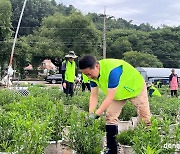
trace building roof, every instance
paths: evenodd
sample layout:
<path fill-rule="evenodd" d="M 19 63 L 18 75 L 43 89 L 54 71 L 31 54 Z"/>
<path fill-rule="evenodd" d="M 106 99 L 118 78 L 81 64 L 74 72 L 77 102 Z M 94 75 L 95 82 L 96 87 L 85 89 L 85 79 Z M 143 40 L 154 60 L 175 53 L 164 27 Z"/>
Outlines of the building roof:
<path fill-rule="evenodd" d="M 23 69 L 25 70 L 33 70 L 33 67 L 30 63 L 28 66 Z"/>
<path fill-rule="evenodd" d="M 157 68 L 143 67 L 137 67 L 136 69 L 140 72 L 145 72 L 147 73 L 147 77 L 150 78 L 165 78 L 169 77 L 169 76 L 171 73 L 172 68 Z M 180 77 L 180 69 L 176 68 L 173 69 L 175 69 L 175 73 L 179 75 L 177 76 Z"/>
<path fill-rule="evenodd" d="M 42 62 L 42 63 L 38 68 L 38 69 L 42 69 L 55 70 L 56 68 L 56 66 L 50 61 L 52 60 L 46 59 Z M 23 69 L 25 70 L 33 70 L 33 67 L 30 63 L 28 66 Z"/>
<path fill-rule="evenodd" d="M 41 68 L 51 70 L 55 70 L 56 68 L 56 66 L 50 61 L 52 60 L 46 59 L 42 62 L 42 64 Z"/>

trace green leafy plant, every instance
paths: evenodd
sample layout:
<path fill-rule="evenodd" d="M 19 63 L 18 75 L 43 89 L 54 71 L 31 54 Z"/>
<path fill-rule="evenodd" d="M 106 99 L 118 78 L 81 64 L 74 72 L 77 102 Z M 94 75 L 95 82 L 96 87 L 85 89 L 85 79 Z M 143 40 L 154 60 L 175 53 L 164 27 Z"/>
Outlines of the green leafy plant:
<path fill-rule="evenodd" d="M 67 126 L 66 125 L 67 118 L 65 113 L 66 109 L 65 111 L 63 103 L 59 102 L 61 103 L 56 102 L 55 107 L 54 105 L 53 117 L 52 117 L 50 122 L 49 125 L 52 129 L 51 137 L 51 141 L 55 141 L 57 142 L 58 140 L 62 140 L 63 134 L 63 128 Z"/>
<path fill-rule="evenodd" d="M 172 121 L 171 122 L 171 123 L 175 123 L 176 122 L 176 118 L 179 113 L 179 107 L 180 99 L 176 98 L 159 97 L 153 97 L 155 98 L 151 97 L 149 101 L 150 101 L 150 108 L 153 115 L 159 115 L 164 117 L 165 116 Z"/>
<path fill-rule="evenodd" d="M 166 121 L 164 121 L 164 125 L 161 126 L 161 129 L 159 129 L 159 125 L 157 120 L 155 119 L 151 119 L 151 126 L 147 127 L 143 122 L 139 124 L 134 133 L 133 142 L 133 148 L 136 153 L 143 153 L 148 149 L 145 149 L 149 146 L 155 151 L 157 151 L 162 154 L 167 153 L 171 153 L 175 150 L 173 149 L 165 149 L 164 146 L 167 143 L 172 143 L 174 142 L 170 139 L 169 128 L 169 124 L 170 124 L 168 120 Z M 165 132 L 165 135 L 161 135 L 164 134 Z"/>
<path fill-rule="evenodd" d="M 3 152 L 12 152 L 13 148 L 11 148 L 15 146 L 14 143 L 13 138 L 14 130 L 15 132 L 12 122 L 10 121 L 18 115 L 14 113 L 14 114 L 9 113 L 4 111 L 0 111 L 0 151 Z"/>
<path fill-rule="evenodd" d="M 86 153 L 87 154 L 99 154 L 102 149 L 101 145 L 102 145 L 101 141 L 103 136 L 104 136 L 104 133 L 100 128 L 103 123 L 102 119 L 90 120 L 87 113 L 81 112 L 78 111 L 77 108 L 74 108 L 71 115 L 71 126 L 69 129 L 69 134 L 68 136 L 70 144 L 70 147 L 76 151 L 77 153 L 82 154 Z"/>
<path fill-rule="evenodd" d="M 134 132 L 135 130 L 130 129 L 126 131 L 123 131 L 116 136 L 116 138 L 117 142 L 123 145 L 125 145 L 132 146 L 133 144 L 132 140 L 134 136 Z"/>
<path fill-rule="evenodd" d="M 146 152 L 142 154 L 159 154 L 161 150 L 157 150 L 153 149 L 148 145 L 145 151 Z"/>
<path fill-rule="evenodd" d="M 21 96 L 17 94 L 13 91 L 7 90 L 0 90 L 0 106 L 2 106 L 3 108 L 4 105 L 12 103 L 14 101 L 19 101 L 22 96 Z"/>
<path fill-rule="evenodd" d="M 13 133 L 13 138 L 15 142 L 15 146 L 14 149 L 17 153 L 21 154 L 28 153 L 43 153 L 44 150 L 47 145 L 48 140 L 49 142 L 51 132 L 50 129 L 50 127 L 48 127 L 49 121 L 49 119 L 43 122 L 39 119 L 40 120 L 33 121 L 33 119 L 24 119 L 23 116 L 19 116 L 16 120 L 15 124 L 16 128 L 14 134 Z"/>
<path fill-rule="evenodd" d="M 136 117 L 137 116 L 137 112 L 133 104 L 129 102 L 127 102 L 123 107 L 121 113 L 119 117 L 119 119 L 122 119 L 124 121 L 128 121 L 132 118 L 130 117 Z"/>

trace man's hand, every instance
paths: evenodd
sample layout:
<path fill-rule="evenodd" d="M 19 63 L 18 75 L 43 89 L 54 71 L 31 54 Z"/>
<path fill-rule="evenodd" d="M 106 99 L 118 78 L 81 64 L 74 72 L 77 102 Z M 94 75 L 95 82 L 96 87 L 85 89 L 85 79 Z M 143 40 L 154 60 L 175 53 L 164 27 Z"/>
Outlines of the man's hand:
<path fill-rule="evenodd" d="M 98 119 L 100 116 L 96 114 L 92 113 L 90 113 L 89 116 L 90 119 L 93 120 Z"/>
<path fill-rule="evenodd" d="M 86 118 L 88 118 L 85 124 L 85 127 L 92 126 L 96 118 L 97 120 L 100 116 L 96 114 L 92 113 L 89 113 L 89 117 Z"/>
<path fill-rule="evenodd" d="M 63 86 L 66 90 L 66 83 L 64 81 Z"/>

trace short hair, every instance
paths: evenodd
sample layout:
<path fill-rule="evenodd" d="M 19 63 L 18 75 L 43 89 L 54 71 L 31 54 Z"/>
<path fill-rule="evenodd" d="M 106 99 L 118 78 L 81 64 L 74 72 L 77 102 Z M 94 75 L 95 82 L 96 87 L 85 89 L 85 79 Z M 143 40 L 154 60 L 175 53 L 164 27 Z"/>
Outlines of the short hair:
<path fill-rule="evenodd" d="M 97 60 L 94 56 L 90 55 L 86 55 L 82 57 L 79 61 L 79 69 L 83 70 L 82 69 L 90 68 L 94 68 L 94 67 L 97 62 Z"/>

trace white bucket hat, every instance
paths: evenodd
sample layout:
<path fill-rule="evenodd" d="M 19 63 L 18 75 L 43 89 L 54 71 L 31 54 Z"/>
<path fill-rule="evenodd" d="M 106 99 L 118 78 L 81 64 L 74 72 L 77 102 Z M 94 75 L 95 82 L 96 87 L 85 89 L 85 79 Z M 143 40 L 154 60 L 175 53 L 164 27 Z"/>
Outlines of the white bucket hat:
<path fill-rule="evenodd" d="M 149 81 L 146 85 L 148 86 L 146 87 L 151 87 L 153 84 L 150 82 Z"/>
<path fill-rule="evenodd" d="M 64 57 L 69 58 L 73 58 L 74 59 L 78 57 L 79 56 L 75 55 L 74 51 L 69 51 L 69 53 Z"/>

